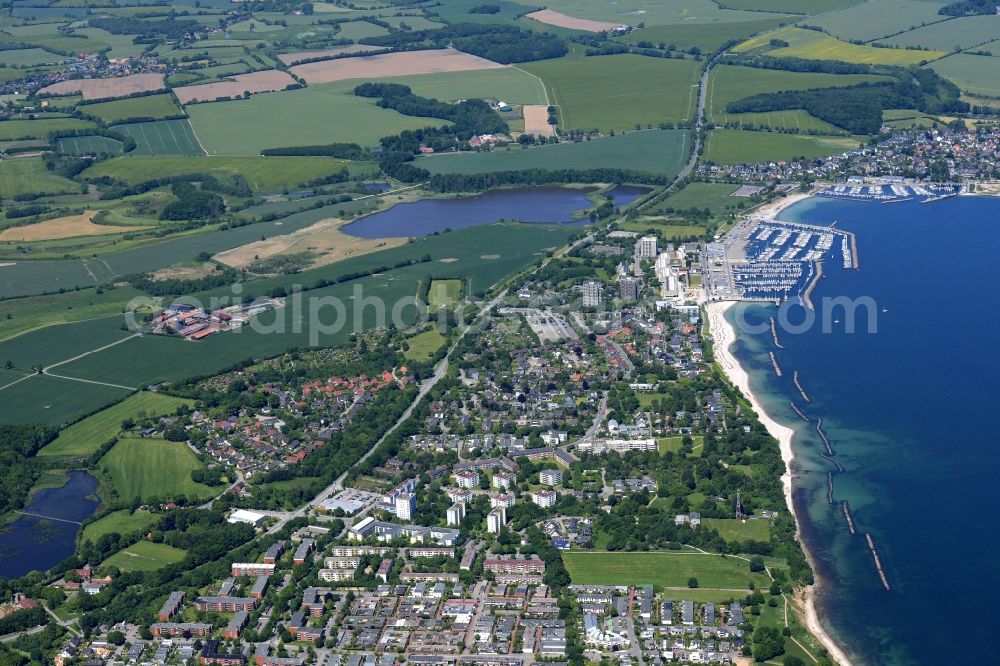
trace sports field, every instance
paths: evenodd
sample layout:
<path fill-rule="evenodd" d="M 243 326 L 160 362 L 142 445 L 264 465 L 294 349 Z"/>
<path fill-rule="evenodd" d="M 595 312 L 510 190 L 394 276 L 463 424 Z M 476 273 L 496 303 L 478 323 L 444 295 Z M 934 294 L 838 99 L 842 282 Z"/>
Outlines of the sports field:
<path fill-rule="evenodd" d="M 938 10 L 946 3 L 930 2 L 923 0 L 872 0 L 854 4 L 850 8 L 807 19 L 802 22 L 823 28 L 835 37 L 848 41 L 854 40 L 869 41 L 945 20 L 949 18 L 938 14 Z"/>
<path fill-rule="evenodd" d="M 188 108 L 192 127 L 208 153 L 222 155 L 257 155 L 265 148 L 324 144 L 336 142 L 355 142 L 365 146 L 375 146 L 382 137 L 429 126 L 441 126 L 448 123 L 439 119 L 405 116 L 393 110 L 378 107 L 373 99 L 358 97 L 352 93 L 356 81 L 337 84 L 316 85 L 296 90 L 256 95 L 247 100 L 193 105 Z"/>
<path fill-rule="evenodd" d="M 157 178 L 188 174 L 210 173 L 218 176 L 243 175 L 253 190 L 259 192 L 278 192 L 287 187 L 294 187 L 340 171 L 347 166 L 349 161 L 323 157 L 236 157 L 124 156 L 94 165 L 83 172 L 84 176 L 90 178 L 108 176 L 130 183 L 138 183 Z"/>
<path fill-rule="evenodd" d="M 23 194 L 62 194 L 80 192 L 80 186 L 72 181 L 47 170 L 44 163 L 41 159 L 29 158 L 0 161 L 0 198 L 9 198 Z"/>
<path fill-rule="evenodd" d="M 80 537 L 80 543 L 88 541 L 95 543 L 101 536 L 111 533 L 117 533 L 123 535 L 130 534 L 136 531 L 144 529 L 156 523 L 158 517 L 146 511 L 137 511 L 133 513 L 126 509 L 112 512 L 96 521 L 85 526 Z"/>
<path fill-rule="evenodd" d="M 813 158 L 823 157 L 847 151 L 860 145 L 857 140 L 847 137 L 823 137 L 769 132 L 722 129 L 716 129 L 709 132 L 703 157 L 703 161 L 725 164 L 748 162 L 763 162 L 775 160 L 788 160 L 800 157 Z"/>
<path fill-rule="evenodd" d="M 591 585 L 654 585 L 668 587 L 687 587 L 689 577 L 697 577 L 700 588 L 728 589 L 747 589 L 751 580 L 759 587 L 768 583 L 766 575 L 749 573 L 748 561 L 735 558 L 684 551 L 678 552 L 635 553 L 621 552 L 562 552 L 564 563 L 574 584 Z"/>
<path fill-rule="evenodd" d="M 674 60 L 625 54 L 621 55 L 586 57 L 579 56 L 522 64 L 522 68 L 537 75 L 545 82 L 551 103 L 558 107 L 560 129 L 633 130 L 638 125 L 642 127 L 668 122 L 673 123 L 689 119 L 693 116 L 700 70 L 698 62 L 690 60 Z"/>
<path fill-rule="evenodd" d="M 121 154 L 123 147 L 122 143 L 115 139 L 97 135 L 61 138 L 56 141 L 56 147 L 59 152 L 66 154 L 80 155 L 91 154 Z"/>
<path fill-rule="evenodd" d="M 741 40 L 775 27 L 789 19 L 786 18 L 763 18 L 746 22 L 649 26 L 631 31 L 622 40 L 635 46 L 641 42 L 648 42 L 654 45 L 674 46 L 678 49 L 685 51 L 696 47 L 704 53 L 711 53 L 733 40 Z"/>
<path fill-rule="evenodd" d="M 154 571 L 167 565 L 181 561 L 187 552 L 165 544 L 146 541 L 140 541 L 106 559 L 103 564 L 114 566 L 123 571 Z"/>
<path fill-rule="evenodd" d="M 0 140 L 10 140 L 30 138 L 46 138 L 50 132 L 61 130 L 94 128 L 95 124 L 89 121 L 73 118 L 47 118 L 39 120 L 6 120 L 0 123 Z"/>
<path fill-rule="evenodd" d="M 995 97 L 1000 97 L 1000 58 L 965 54 L 953 55 L 933 63 L 931 67 L 934 71 L 952 81 L 964 92 Z"/>
<path fill-rule="evenodd" d="M 217 493 L 211 487 L 194 482 L 191 477 L 191 471 L 201 468 L 201 464 L 187 444 L 151 438 L 141 439 L 122 439 L 98 463 L 100 467 L 107 469 L 112 480 L 112 486 L 118 497 L 127 502 L 136 497 L 146 501 L 184 497 L 205 499 Z"/>
<path fill-rule="evenodd" d="M 179 406 L 193 404 L 189 400 L 152 392 L 140 392 L 130 396 L 123 401 L 73 424 L 61 432 L 57 438 L 38 452 L 38 457 L 88 456 L 97 450 L 100 446 L 118 435 L 124 420 L 167 415 L 172 414 Z"/>
<path fill-rule="evenodd" d="M 173 119 L 148 122 L 134 123 L 113 126 L 112 129 L 132 138 L 136 143 L 136 148 L 128 154 L 133 155 L 203 155 L 204 153 L 187 119 Z"/>
<path fill-rule="evenodd" d="M 157 94 L 105 102 L 81 105 L 77 108 L 82 112 L 99 118 L 109 124 L 132 118 L 141 118 L 156 119 L 183 114 L 182 110 L 176 105 L 172 96 L 168 94 Z"/>
<path fill-rule="evenodd" d="M 415 164 L 434 173 L 483 173 L 534 168 L 558 169 L 569 168 L 586 168 L 590 165 L 652 172 L 671 176 L 677 174 L 687 159 L 691 144 L 689 132 L 685 130 L 651 130 L 624 134 L 586 141 L 522 148 L 517 145 L 486 152 L 442 154 L 420 158 Z"/>
<path fill-rule="evenodd" d="M 761 93 L 828 87 L 848 86 L 864 82 L 891 81 L 890 77 L 867 75 L 845 75 L 797 72 L 725 65 L 719 65 L 713 69 L 709 77 L 706 104 L 706 111 L 709 121 L 720 124 L 738 122 L 748 125 L 765 125 L 778 129 L 812 130 L 835 133 L 843 133 L 839 129 L 800 110 L 792 110 L 767 113 L 741 114 L 731 114 L 726 111 L 727 104 Z"/>
<path fill-rule="evenodd" d="M 842 41 L 818 31 L 792 27 L 785 27 L 757 36 L 735 47 L 735 52 L 748 52 L 761 51 L 775 57 L 792 57 L 819 60 L 836 60 L 853 63 L 907 66 L 933 61 L 947 54 L 942 51 L 924 51 L 904 49 L 882 48 L 858 45 Z M 786 47 L 773 48 L 770 43 L 773 38 L 790 44 Z"/>

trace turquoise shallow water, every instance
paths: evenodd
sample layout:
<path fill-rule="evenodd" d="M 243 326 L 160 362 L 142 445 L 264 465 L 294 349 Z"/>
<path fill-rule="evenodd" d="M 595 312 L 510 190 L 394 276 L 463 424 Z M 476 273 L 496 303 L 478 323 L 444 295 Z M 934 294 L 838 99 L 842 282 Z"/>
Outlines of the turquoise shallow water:
<path fill-rule="evenodd" d="M 742 305 L 728 311 L 739 340 L 733 352 L 751 375 L 751 385 L 773 417 L 797 430 L 794 497 L 808 547 L 814 553 L 823 582 L 818 608 L 832 634 L 862 665 L 983 663 L 996 632 L 988 619 L 1000 580 L 997 566 L 1000 441 L 994 419 L 1000 405 L 1000 351 L 995 343 L 1000 326 L 1000 301 L 995 290 L 1000 254 L 1000 198 L 960 197 L 925 205 L 914 203 L 883 204 L 814 198 L 783 211 L 783 220 L 836 225 L 858 235 L 861 271 L 842 270 L 837 262 L 827 262 L 827 274 L 812 295 L 821 313 L 824 297 L 872 298 L 877 332 L 867 333 L 864 316 L 852 335 L 845 332 L 847 317 L 839 309 L 803 331 L 778 330 L 783 350 L 774 347 L 767 319 L 779 314 L 774 306 Z M 884 591 L 862 534 L 872 533 L 893 590 Z M 825 448 L 814 426 L 819 417 L 843 472 L 821 456 Z M 838 503 L 848 500 L 859 532 L 851 537 Z M 795 369 L 811 402 L 805 402 L 792 382 Z M 784 375 L 775 377 L 768 355 L 774 350 Z M 788 313 L 790 323 L 799 324 L 805 312 L 797 308 Z M 803 422 L 792 409 L 793 400 L 813 422 Z M 833 472 L 833 505 L 828 502 L 828 472 Z M 760 329 L 749 333 L 741 320 Z"/>

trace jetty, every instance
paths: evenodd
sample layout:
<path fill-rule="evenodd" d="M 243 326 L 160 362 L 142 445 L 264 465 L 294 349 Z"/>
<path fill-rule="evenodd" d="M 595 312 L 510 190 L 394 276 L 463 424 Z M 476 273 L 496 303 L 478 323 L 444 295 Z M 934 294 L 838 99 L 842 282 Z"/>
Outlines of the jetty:
<path fill-rule="evenodd" d="M 793 373 L 793 381 L 797 389 L 800 393 L 803 398 L 807 403 L 811 402 L 810 398 L 803 389 L 799 379 L 799 374 L 796 369 Z"/>
<path fill-rule="evenodd" d="M 849 531 L 852 536 L 856 535 L 856 530 L 854 520 L 847 500 L 843 500 L 841 504 L 842 512 L 846 520 Z"/>
<path fill-rule="evenodd" d="M 782 371 L 779 365 L 774 351 L 770 351 L 769 355 L 774 371 L 777 377 L 782 377 Z"/>
<path fill-rule="evenodd" d="M 886 575 L 882 564 L 873 538 L 870 533 L 865 533 L 867 544 L 873 558 L 877 572 L 881 580 L 883 587 L 888 591 L 892 590 Z"/>
<path fill-rule="evenodd" d="M 833 476 L 832 472 L 828 471 L 827 474 L 827 492 L 828 504 L 833 505 Z"/>
<path fill-rule="evenodd" d="M 784 349 L 783 345 L 781 345 L 777 334 L 777 330 L 776 321 L 774 317 L 770 317 L 770 325 L 773 341 L 775 346 L 779 349 Z"/>
<path fill-rule="evenodd" d="M 846 471 L 836 458 L 825 453 L 820 453 L 821 457 L 833 464 L 837 469 L 838 473 L 843 473 Z"/>
<path fill-rule="evenodd" d="M 817 261 L 813 264 L 815 268 L 813 277 L 804 291 L 802 296 L 806 309 L 813 310 L 815 309 L 811 300 L 811 295 L 824 273 L 822 261 Z"/>
<path fill-rule="evenodd" d="M 847 232 L 850 238 L 852 267 L 856 270 L 860 270 L 860 262 L 856 235 L 852 232 Z"/>
<path fill-rule="evenodd" d="M 821 438 L 825 447 L 827 454 L 831 456 L 835 455 L 833 451 L 828 438 L 822 428 L 822 418 L 819 418 L 815 425 L 815 429 Z"/>
<path fill-rule="evenodd" d="M 794 402 L 795 401 L 790 401 L 790 405 L 794 412 L 804 421 L 809 422 L 810 420 Z"/>

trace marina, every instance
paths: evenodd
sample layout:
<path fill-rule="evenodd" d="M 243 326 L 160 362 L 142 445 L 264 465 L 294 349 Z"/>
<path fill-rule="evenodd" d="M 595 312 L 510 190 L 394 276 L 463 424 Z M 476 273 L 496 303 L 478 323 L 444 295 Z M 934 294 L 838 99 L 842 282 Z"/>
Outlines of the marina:
<path fill-rule="evenodd" d="M 875 179 L 870 182 L 864 179 L 852 179 L 848 183 L 831 185 L 819 191 L 816 195 L 832 198 L 879 202 L 884 203 L 898 203 L 916 200 L 920 203 L 930 203 L 955 196 L 965 191 L 965 185 L 951 183 L 931 184 L 904 181 L 900 179 Z"/>

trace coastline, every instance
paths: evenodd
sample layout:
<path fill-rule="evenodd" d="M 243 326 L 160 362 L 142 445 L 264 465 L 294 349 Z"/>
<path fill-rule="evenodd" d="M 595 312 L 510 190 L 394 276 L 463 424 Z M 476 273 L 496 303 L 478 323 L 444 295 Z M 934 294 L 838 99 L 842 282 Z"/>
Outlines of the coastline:
<path fill-rule="evenodd" d="M 792 497 L 792 485 L 791 466 L 795 456 L 792 446 L 794 431 L 789 427 L 781 424 L 769 415 L 750 388 L 749 375 L 732 354 L 731 348 L 736 340 L 736 331 L 724 316 L 737 301 L 719 301 L 705 304 L 705 308 L 712 337 L 715 360 L 733 385 L 741 391 L 768 432 L 778 440 L 782 459 L 785 465 L 785 473 L 780 477 L 787 506 L 794 519 L 799 533 L 799 517 L 795 512 Z M 852 662 L 843 649 L 833 639 L 820 622 L 815 601 L 816 583 L 804 589 L 804 604 L 806 625 L 810 632 L 821 642 L 835 662 L 843 666 L 852 666 Z M 816 571 L 810 551 L 803 545 L 803 549 L 814 571 Z"/>

